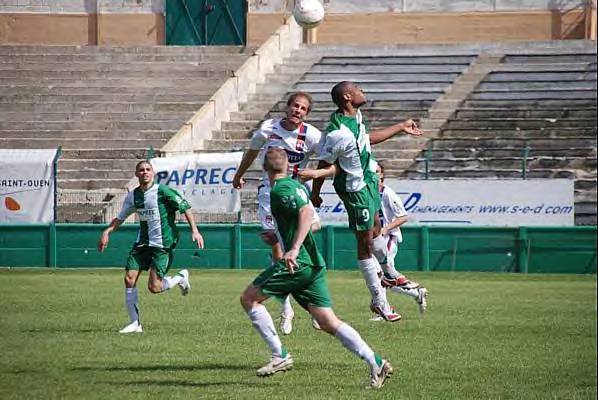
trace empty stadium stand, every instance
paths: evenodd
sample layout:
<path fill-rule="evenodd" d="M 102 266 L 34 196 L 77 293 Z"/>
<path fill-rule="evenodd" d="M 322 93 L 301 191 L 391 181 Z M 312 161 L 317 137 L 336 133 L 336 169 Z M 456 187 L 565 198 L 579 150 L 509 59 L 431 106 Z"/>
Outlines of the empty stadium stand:
<path fill-rule="evenodd" d="M 122 192 L 130 179 L 136 161 L 147 156 L 150 148 L 159 149 L 176 133 L 179 128 L 222 84 L 252 54 L 253 49 L 242 47 L 178 47 L 174 46 L 132 47 L 56 46 L 0 46 L 0 148 L 63 148 L 58 173 L 59 199 L 58 220 L 62 222 L 82 222 L 101 221 L 101 208 L 117 193 Z"/>
<path fill-rule="evenodd" d="M 499 67 L 487 75 L 441 128 L 439 136 L 433 139 L 416 163 L 402 175 L 409 178 L 497 178 L 565 178 L 575 180 L 575 220 L 577 225 L 596 225 L 596 78 L 596 47 L 586 49 L 578 49 L 573 53 L 567 50 L 539 49 L 522 52 L 506 52 Z"/>

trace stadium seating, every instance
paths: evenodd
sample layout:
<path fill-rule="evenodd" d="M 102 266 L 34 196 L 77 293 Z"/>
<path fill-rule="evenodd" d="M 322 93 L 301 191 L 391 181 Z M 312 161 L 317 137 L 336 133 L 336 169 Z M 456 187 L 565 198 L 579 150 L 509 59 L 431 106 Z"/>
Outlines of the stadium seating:
<path fill-rule="evenodd" d="M 577 225 L 596 225 L 596 47 L 570 53 L 567 49 L 555 50 L 547 49 L 522 52 L 506 52 L 498 68 L 486 76 L 441 128 L 439 136 L 431 141 L 426 152 L 402 176 L 421 179 L 426 173 L 429 178 L 566 178 L 575 180 L 575 216 Z"/>
<path fill-rule="evenodd" d="M 222 84 L 252 54 L 252 49 L 241 47 L 165 47 L 23 46 L 0 46 L 0 148 L 54 148 L 61 146 L 63 150 L 58 172 L 59 199 L 58 220 L 64 222 L 86 222 L 100 220 L 102 206 L 117 193 L 122 192 L 130 179 L 136 160 L 146 157 L 150 148 L 159 149 L 176 133 L 179 128 Z"/>

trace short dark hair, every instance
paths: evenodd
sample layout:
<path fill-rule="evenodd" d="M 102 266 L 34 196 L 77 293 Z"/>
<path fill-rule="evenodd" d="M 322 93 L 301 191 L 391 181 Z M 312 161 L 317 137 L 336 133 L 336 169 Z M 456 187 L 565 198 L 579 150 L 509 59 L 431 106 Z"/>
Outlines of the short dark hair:
<path fill-rule="evenodd" d="M 334 103 L 340 108 L 345 102 L 343 95 L 355 84 L 349 81 L 343 81 L 338 83 L 332 88 L 331 92 L 331 96 Z"/>
<path fill-rule="evenodd" d="M 149 160 L 142 160 L 138 162 L 135 167 L 135 171 L 137 171 L 141 165 L 146 164 L 148 164 L 153 170 L 153 167 Z"/>
<path fill-rule="evenodd" d="M 385 168 L 383 164 L 379 161 L 377 161 L 377 163 L 380 168 L 382 173 L 384 173 Z"/>
<path fill-rule="evenodd" d="M 310 112 L 312 107 L 313 98 L 312 97 L 309 93 L 301 91 L 297 91 L 297 92 L 292 93 L 289 97 L 287 101 L 287 106 L 289 106 L 294 102 L 297 97 L 302 97 L 308 100 L 309 105 L 308 108 L 308 112 Z"/>

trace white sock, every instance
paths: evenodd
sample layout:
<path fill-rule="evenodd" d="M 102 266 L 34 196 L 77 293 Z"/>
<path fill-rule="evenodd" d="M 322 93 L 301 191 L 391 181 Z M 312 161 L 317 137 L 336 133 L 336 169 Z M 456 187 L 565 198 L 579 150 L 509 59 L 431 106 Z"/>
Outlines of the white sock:
<path fill-rule="evenodd" d="M 287 317 L 292 316 L 294 315 L 294 311 L 291 305 L 290 297 L 292 296 L 288 295 L 287 295 L 282 303 L 281 312 L 281 314 L 287 316 Z"/>
<path fill-rule="evenodd" d="M 355 329 L 343 322 L 338 329 L 335 335 L 338 340 L 342 343 L 345 348 L 357 355 L 372 367 L 376 367 L 377 365 L 374 351 L 369 346 Z"/>
<path fill-rule="evenodd" d="M 161 292 L 167 291 L 168 290 L 178 284 L 183 278 L 183 276 L 177 274 L 169 278 L 168 276 L 167 276 L 162 279 L 162 288 Z"/>
<path fill-rule="evenodd" d="M 409 297 L 418 298 L 419 296 L 419 290 L 418 288 L 408 289 L 395 286 L 394 286 L 390 289 L 397 293 L 409 296 Z"/>
<path fill-rule="evenodd" d="M 247 313 L 255 329 L 257 330 L 269 347 L 273 356 L 281 357 L 283 354 L 283 350 L 281 341 L 277 333 L 271 316 L 267 310 L 263 305 L 259 304 Z"/>
<path fill-rule="evenodd" d="M 358 260 L 359 267 L 362 273 L 366 283 L 366 285 L 371 295 L 373 303 L 380 306 L 386 313 L 390 313 L 390 307 L 386 298 L 386 292 L 382 287 L 377 272 L 381 268 L 375 258 L 371 257 L 370 259 Z"/>
<path fill-rule="evenodd" d="M 139 321 L 139 312 L 137 307 L 138 299 L 138 291 L 136 287 L 132 288 L 126 288 L 125 293 L 125 300 L 126 306 L 130 321 L 131 322 Z"/>

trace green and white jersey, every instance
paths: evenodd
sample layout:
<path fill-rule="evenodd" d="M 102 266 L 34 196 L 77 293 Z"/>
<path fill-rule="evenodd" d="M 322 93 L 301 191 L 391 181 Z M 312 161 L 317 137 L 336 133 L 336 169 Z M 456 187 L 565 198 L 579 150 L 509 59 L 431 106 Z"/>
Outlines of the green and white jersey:
<path fill-rule="evenodd" d="M 117 218 L 123 221 L 129 216 L 136 212 L 139 218 L 140 227 L 135 245 L 138 246 L 148 246 L 160 248 L 169 248 L 178 241 L 178 230 L 175 223 L 176 211 L 183 213 L 192 206 L 175 190 L 167 186 L 160 184 L 154 184 L 148 190 L 142 191 L 139 187 L 128 193 L 124 201 L 123 206 Z"/>
<path fill-rule="evenodd" d="M 318 159 L 334 164 L 339 168 L 334 178 L 334 187 L 337 193 L 346 192 L 357 192 L 364 188 L 368 182 L 378 182 L 372 157 L 368 129 L 359 110 L 354 117 L 344 115 L 337 112 L 333 113 L 327 128 L 327 134 Z"/>
<path fill-rule="evenodd" d="M 286 177 L 275 181 L 270 194 L 271 210 L 273 216 L 276 223 L 278 238 L 285 252 L 292 247 L 298 225 L 298 220 L 299 210 L 304 207 L 309 206 L 309 196 L 307 190 L 303 185 L 289 177 Z M 325 262 L 316 245 L 313 235 L 310 230 L 301 246 L 297 258 L 297 262 L 305 265 L 325 267 Z"/>

